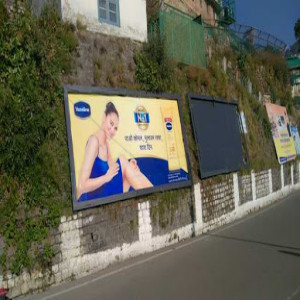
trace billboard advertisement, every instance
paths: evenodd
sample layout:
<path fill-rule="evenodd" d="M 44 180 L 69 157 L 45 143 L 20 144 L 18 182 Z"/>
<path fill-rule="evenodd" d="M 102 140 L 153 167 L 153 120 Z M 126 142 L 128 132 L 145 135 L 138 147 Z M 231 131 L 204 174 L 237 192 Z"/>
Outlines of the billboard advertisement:
<path fill-rule="evenodd" d="M 191 178 L 180 112 L 179 100 L 176 96 L 168 95 L 151 95 L 144 93 L 132 91 L 76 87 L 65 87 L 65 108 L 68 131 L 72 184 L 73 206 L 75 210 L 107 203 L 157 191 L 191 185 Z"/>
<path fill-rule="evenodd" d="M 294 142 L 296 150 L 298 156 L 300 156 L 300 139 L 298 129 L 296 126 L 292 125 L 290 127 L 291 132 Z"/>
<path fill-rule="evenodd" d="M 270 103 L 266 103 L 266 108 L 271 127 L 273 139 L 275 146 L 278 159 L 279 163 L 282 164 L 288 161 L 295 159 L 296 155 L 296 151 L 293 139 L 291 135 L 290 124 L 286 109 L 285 107 L 277 105 Z"/>
<path fill-rule="evenodd" d="M 244 131 L 238 108 L 238 103 L 235 101 L 229 101 L 219 98 L 213 98 L 206 95 L 190 94 L 188 95 L 192 119 L 192 123 L 195 137 L 201 178 L 205 178 L 216 175 L 238 171 L 242 168 L 248 167 L 249 163 L 249 159 Z"/>

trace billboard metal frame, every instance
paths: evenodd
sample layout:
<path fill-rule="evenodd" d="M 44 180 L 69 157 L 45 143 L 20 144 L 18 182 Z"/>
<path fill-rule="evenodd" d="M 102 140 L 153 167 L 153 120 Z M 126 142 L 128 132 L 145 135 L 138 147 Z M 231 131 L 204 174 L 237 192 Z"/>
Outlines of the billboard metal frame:
<path fill-rule="evenodd" d="M 161 192 L 173 189 L 188 187 L 192 185 L 192 178 L 191 167 L 189 157 L 189 153 L 188 144 L 183 122 L 181 103 L 181 99 L 178 95 L 174 94 L 161 93 L 159 94 L 142 91 L 96 87 L 89 87 L 70 85 L 64 85 L 64 99 L 66 122 L 67 127 L 68 143 L 72 191 L 72 203 L 74 211 L 95 207 L 105 204 L 128 199 L 157 192 Z M 119 194 L 108 196 L 109 197 L 95 199 L 83 202 L 76 202 L 76 190 L 75 173 L 74 158 L 72 137 L 69 110 L 68 93 L 108 95 L 140 98 L 154 98 L 162 100 L 172 100 L 177 101 L 184 146 L 189 178 L 187 181 L 175 183 L 163 184 L 159 186 L 128 192 L 124 194 Z"/>

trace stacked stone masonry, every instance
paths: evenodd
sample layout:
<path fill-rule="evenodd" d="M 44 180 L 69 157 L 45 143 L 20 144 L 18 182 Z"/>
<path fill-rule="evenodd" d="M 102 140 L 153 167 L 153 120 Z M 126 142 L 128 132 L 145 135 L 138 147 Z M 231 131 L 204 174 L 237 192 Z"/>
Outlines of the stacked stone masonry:
<path fill-rule="evenodd" d="M 167 201 L 167 206 L 164 199 L 155 199 L 151 201 L 151 208 L 152 232 L 154 236 L 165 234 L 170 232 L 175 229 L 189 224 L 193 222 L 193 203 L 192 192 L 188 188 L 185 193 L 182 193 L 182 197 L 178 199 L 172 199 L 171 201 Z"/>
<path fill-rule="evenodd" d="M 234 198 L 233 179 L 231 174 L 222 176 L 222 181 L 218 183 L 214 183 L 213 179 L 207 179 L 202 181 L 201 187 L 202 201 L 202 213 L 204 222 L 208 222 L 218 218 L 234 210 Z"/>
<path fill-rule="evenodd" d="M 279 191 L 281 188 L 281 174 L 280 167 L 276 167 L 278 168 L 274 168 L 271 170 L 272 174 L 272 188 L 273 192 Z"/>
<path fill-rule="evenodd" d="M 93 253 L 122 245 L 124 243 L 131 243 L 138 240 L 139 237 L 138 232 L 138 202 L 134 200 L 127 201 L 121 201 L 113 204 L 109 204 L 102 207 L 83 211 L 81 220 L 82 224 L 80 234 L 81 253 L 84 254 Z"/>
<path fill-rule="evenodd" d="M 261 198 L 268 195 L 270 192 L 270 187 L 269 172 L 267 171 L 262 171 L 264 172 L 255 173 L 255 177 L 256 193 L 256 199 Z"/>
<path fill-rule="evenodd" d="M 80 31 L 78 34 L 78 42 L 76 62 L 74 66 L 74 70 L 70 75 L 66 75 L 63 79 L 64 83 L 68 84 L 88 86 L 93 86 L 110 87 L 110 86 L 122 88 L 126 86 L 134 86 L 135 82 L 134 77 L 135 72 L 134 53 L 140 50 L 142 46 L 142 43 L 130 41 L 131 40 L 118 38 L 98 33 L 94 33 L 87 31 Z"/>
<path fill-rule="evenodd" d="M 283 166 L 284 178 L 284 186 L 290 185 L 291 183 L 291 166 L 288 162 L 288 164 L 284 164 Z"/>
<path fill-rule="evenodd" d="M 241 205 L 253 199 L 252 190 L 252 181 L 250 173 L 249 175 L 239 175 L 238 178 L 239 197 L 239 204 Z"/>
<path fill-rule="evenodd" d="M 300 182 L 299 173 L 299 163 L 297 162 L 293 164 L 293 172 L 294 184 L 296 184 Z"/>

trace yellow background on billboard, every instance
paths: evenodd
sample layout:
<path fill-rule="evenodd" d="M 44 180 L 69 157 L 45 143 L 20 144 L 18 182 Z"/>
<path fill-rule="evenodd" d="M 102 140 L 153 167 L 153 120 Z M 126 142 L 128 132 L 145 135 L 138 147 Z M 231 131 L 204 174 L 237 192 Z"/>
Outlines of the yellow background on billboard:
<path fill-rule="evenodd" d="M 119 123 L 118 130 L 114 138 L 109 141 L 110 149 L 114 161 L 123 154 L 126 158 L 153 157 L 168 160 L 167 146 L 165 132 L 165 124 L 162 112 L 167 108 L 168 111 L 172 110 L 172 124 L 175 137 L 179 167 L 188 173 L 182 131 L 177 102 L 177 100 L 115 96 L 108 95 L 78 94 L 68 93 L 68 99 L 73 150 L 76 187 L 79 174 L 83 161 L 85 153 L 85 148 L 89 137 L 98 131 L 102 124 L 105 109 L 108 102 L 112 102 L 115 106 L 119 114 Z M 150 120 L 148 128 L 143 130 L 135 123 L 134 112 L 138 106 L 143 106 L 149 114 Z M 76 116 L 74 112 L 74 104 L 80 101 L 90 104 L 91 115 L 85 119 Z M 160 140 L 153 139 L 147 143 L 152 145 L 152 150 L 140 150 L 140 145 L 146 145 L 145 136 L 158 136 L 162 136 Z M 124 137 L 139 135 L 143 137 L 143 141 L 126 141 Z"/>
<path fill-rule="evenodd" d="M 293 138 L 288 131 L 287 126 L 289 124 L 289 120 L 286 109 L 285 107 L 277 105 L 270 103 L 266 103 L 266 108 L 268 116 L 271 126 L 272 134 L 279 163 L 282 163 L 279 158 L 286 158 L 288 162 L 296 157 L 296 150 Z"/>

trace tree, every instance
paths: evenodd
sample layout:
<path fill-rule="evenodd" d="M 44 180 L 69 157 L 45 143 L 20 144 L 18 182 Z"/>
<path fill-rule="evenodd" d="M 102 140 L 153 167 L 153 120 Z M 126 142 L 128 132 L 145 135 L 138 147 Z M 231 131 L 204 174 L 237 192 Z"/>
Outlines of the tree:
<path fill-rule="evenodd" d="M 295 36 L 298 41 L 300 42 L 300 17 L 295 24 L 294 29 Z"/>

